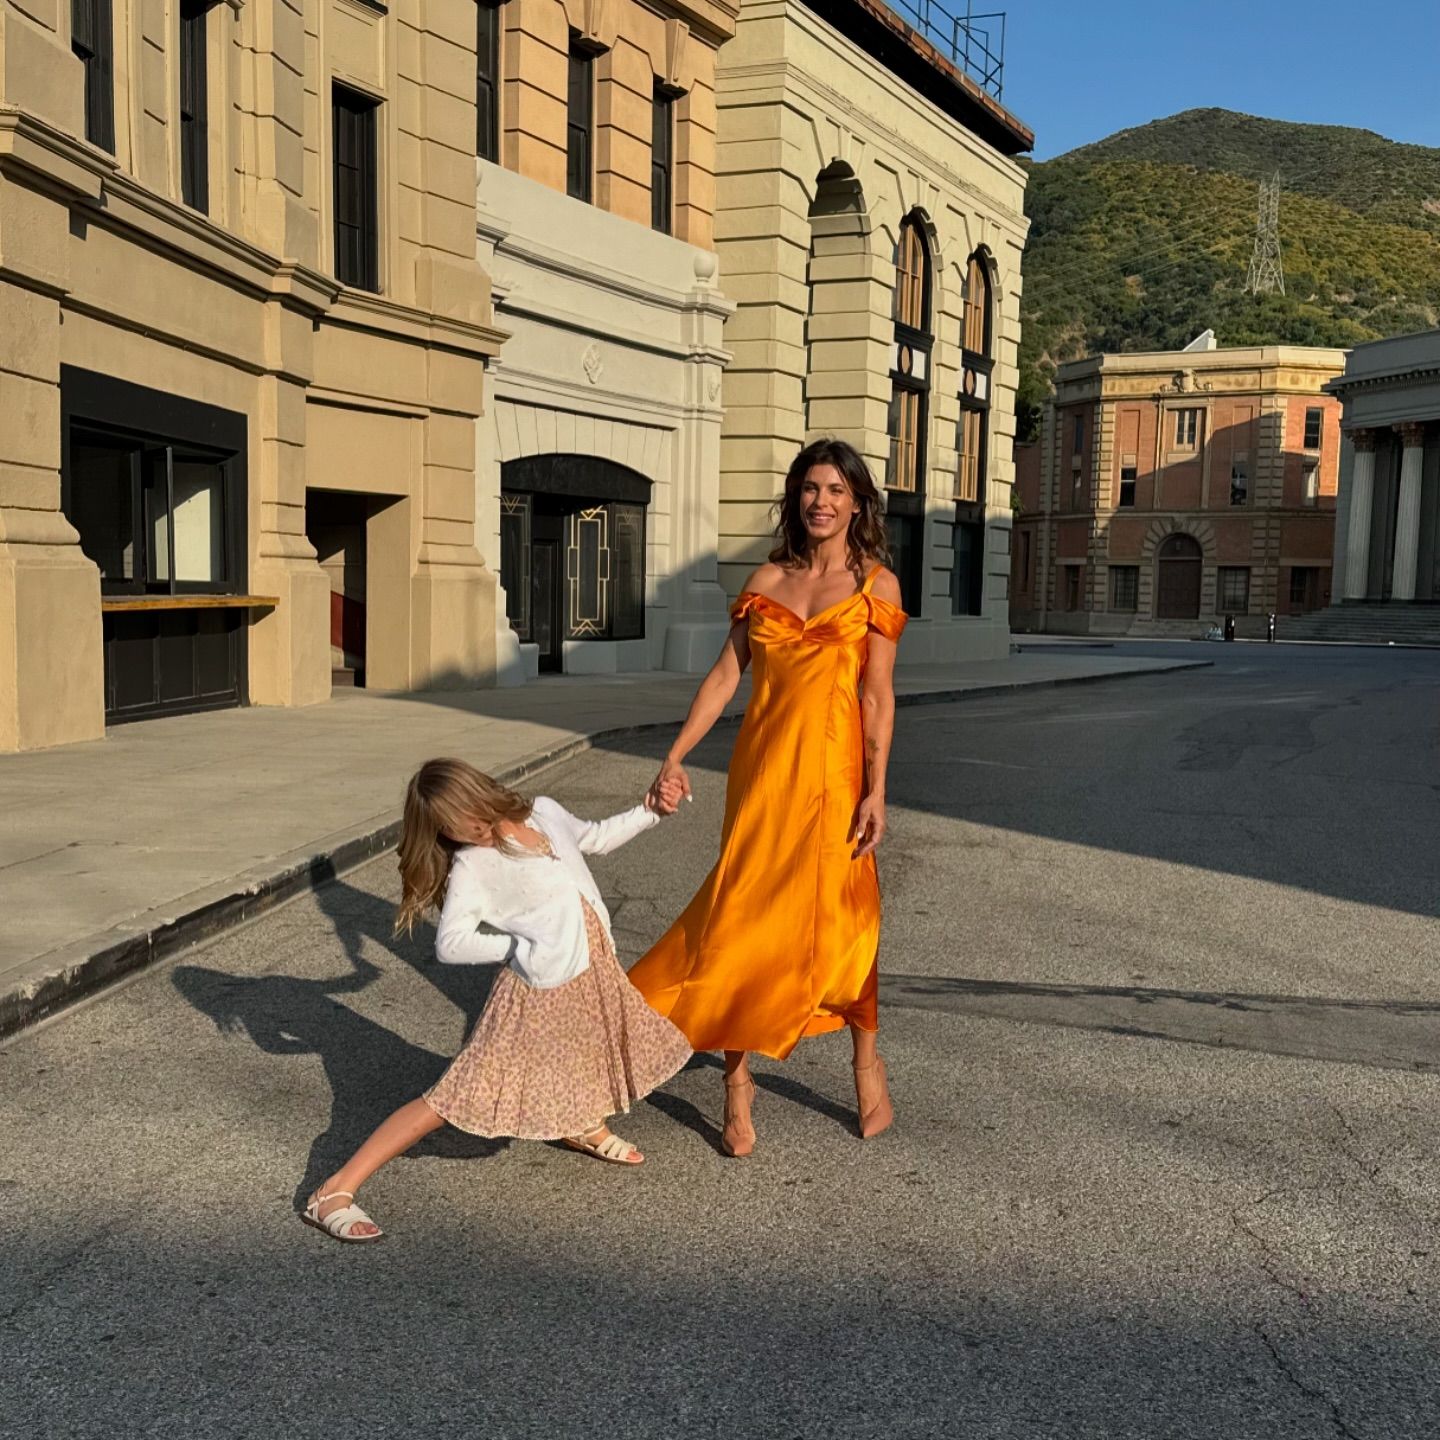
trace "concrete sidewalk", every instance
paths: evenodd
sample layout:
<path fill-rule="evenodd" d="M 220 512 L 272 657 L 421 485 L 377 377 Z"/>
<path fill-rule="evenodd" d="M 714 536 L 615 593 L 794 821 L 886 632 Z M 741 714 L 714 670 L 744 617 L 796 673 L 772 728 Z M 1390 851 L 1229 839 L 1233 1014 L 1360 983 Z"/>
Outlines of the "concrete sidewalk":
<path fill-rule="evenodd" d="M 17 1029 L 101 983 L 248 919 L 394 845 L 404 780 L 422 760 L 438 754 L 458 754 L 512 783 L 589 745 L 676 723 L 685 715 L 696 681 L 676 674 L 554 679 L 514 689 L 393 696 L 341 691 L 327 704 L 305 709 L 247 708 L 114 727 L 104 741 L 0 758 L 0 1032 Z M 1005 691 L 1205 667 L 1209 662 L 1146 659 L 1093 652 L 1017 654 L 1005 660 L 947 667 L 909 666 L 897 671 L 900 704 L 933 703 Z"/>

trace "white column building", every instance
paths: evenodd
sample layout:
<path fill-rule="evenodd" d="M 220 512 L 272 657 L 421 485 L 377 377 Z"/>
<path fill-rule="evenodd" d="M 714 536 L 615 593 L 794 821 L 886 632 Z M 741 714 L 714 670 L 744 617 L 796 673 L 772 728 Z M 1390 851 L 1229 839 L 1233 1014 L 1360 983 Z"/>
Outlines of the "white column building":
<path fill-rule="evenodd" d="M 1341 461 L 1333 571 L 1340 579 L 1332 611 L 1345 610 L 1352 619 L 1347 638 L 1365 638 L 1352 628 L 1355 615 L 1374 616 L 1378 639 L 1405 616 L 1406 638 L 1440 640 L 1440 329 L 1359 346 L 1350 353 L 1344 374 L 1326 387 L 1342 401 L 1345 444 Z"/>

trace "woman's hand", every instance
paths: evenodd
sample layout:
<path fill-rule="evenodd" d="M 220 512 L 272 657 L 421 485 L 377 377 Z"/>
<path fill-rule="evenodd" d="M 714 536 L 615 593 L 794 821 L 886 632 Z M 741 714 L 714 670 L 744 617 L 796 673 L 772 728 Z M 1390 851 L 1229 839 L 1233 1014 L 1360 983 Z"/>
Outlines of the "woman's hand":
<path fill-rule="evenodd" d="M 674 814 L 682 800 L 690 800 L 691 788 L 687 773 L 680 763 L 667 758 L 647 794 L 647 804 L 659 814 L 668 816 Z"/>
<path fill-rule="evenodd" d="M 886 833 L 886 806 L 883 794 L 872 792 L 863 798 L 857 810 L 854 830 L 856 845 L 852 858 L 857 859 L 874 853 Z"/>

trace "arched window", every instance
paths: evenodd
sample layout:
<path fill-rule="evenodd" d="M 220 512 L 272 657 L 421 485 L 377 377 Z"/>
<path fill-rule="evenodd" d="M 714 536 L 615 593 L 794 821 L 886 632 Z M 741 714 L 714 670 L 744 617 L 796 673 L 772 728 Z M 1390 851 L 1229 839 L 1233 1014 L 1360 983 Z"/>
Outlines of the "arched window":
<path fill-rule="evenodd" d="M 895 248 L 896 277 L 892 308 L 894 331 L 891 358 L 891 400 L 888 419 L 889 457 L 887 468 L 887 528 L 906 609 L 912 614 L 920 614 L 924 512 L 924 481 L 930 366 L 933 337 L 931 330 L 931 257 L 920 217 L 912 214 L 902 222 Z"/>
<path fill-rule="evenodd" d="M 993 361 L 992 346 L 992 301 L 990 277 L 984 256 L 978 251 L 967 262 L 962 294 L 960 411 L 956 439 L 957 460 L 954 481 L 956 520 L 953 534 L 952 607 L 955 614 L 980 614 L 983 602 L 984 566 L 984 519 Z"/>

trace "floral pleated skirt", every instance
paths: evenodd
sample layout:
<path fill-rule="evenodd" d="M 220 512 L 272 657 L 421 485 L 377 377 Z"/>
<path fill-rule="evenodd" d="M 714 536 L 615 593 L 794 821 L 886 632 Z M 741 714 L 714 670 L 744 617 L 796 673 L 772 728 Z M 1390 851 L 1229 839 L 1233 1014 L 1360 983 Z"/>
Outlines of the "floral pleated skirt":
<path fill-rule="evenodd" d="M 651 1009 L 621 969 L 611 938 L 596 912 L 583 900 L 589 952 L 589 968 L 560 987 L 533 988 L 508 968 L 499 974 L 485 1009 L 461 1052 L 424 1099 L 450 1124 L 477 1136 L 551 1140 L 591 1133 L 610 1115 L 622 1112 L 679 1071 L 693 1052 L 678 1027 Z"/>

